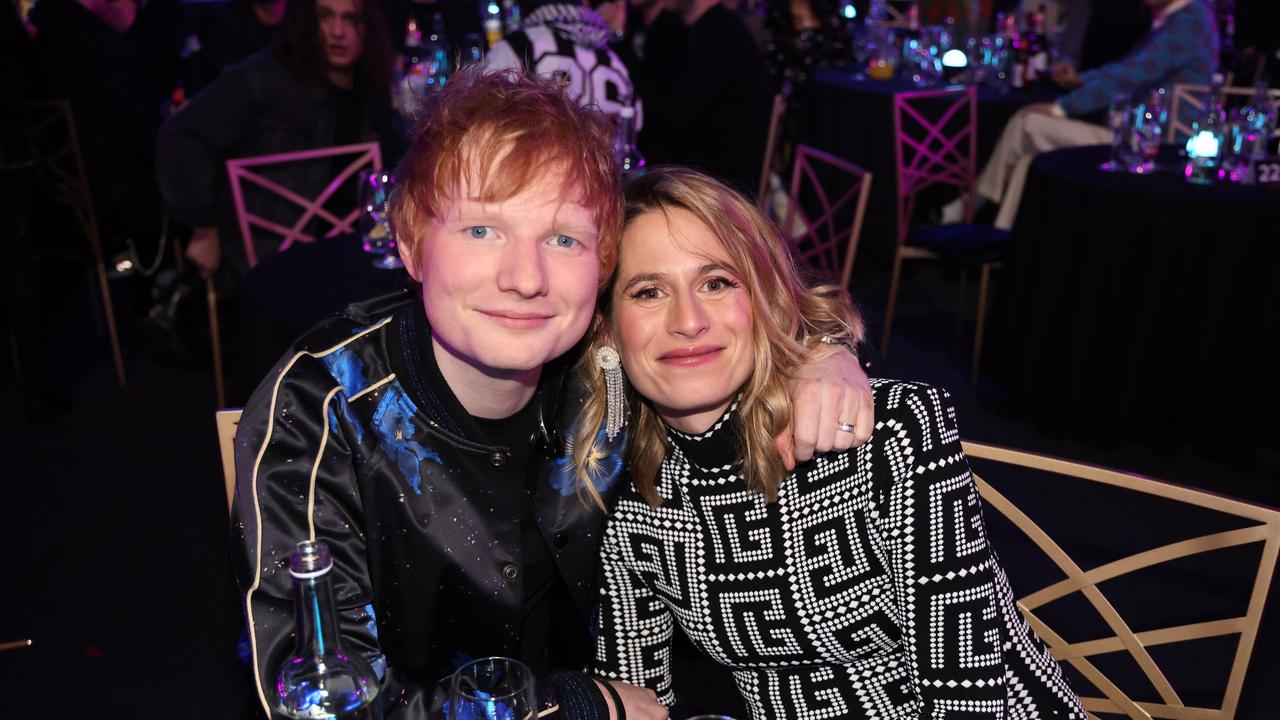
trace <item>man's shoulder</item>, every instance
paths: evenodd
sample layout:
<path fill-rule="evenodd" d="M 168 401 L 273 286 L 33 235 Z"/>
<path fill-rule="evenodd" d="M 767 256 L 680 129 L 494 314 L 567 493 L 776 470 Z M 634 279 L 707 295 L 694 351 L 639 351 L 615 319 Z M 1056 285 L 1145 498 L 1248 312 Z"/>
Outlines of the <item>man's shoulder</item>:
<path fill-rule="evenodd" d="M 411 293 L 403 292 L 352 304 L 341 314 L 325 320 L 301 336 L 283 356 L 255 393 L 255 397 L 278 392 L 280 388 L 310 388 L 321 394 L 339 385 L 348 397 L 358 394 L 390 373 L 391 364 L 386 334 L 395 331 L 397 312 L 414 298 Z"/>
<path fill-rule="evenodd" d="M 317 356 L 333 353 L 371 335 L 378 335 L 385 331 L 397 312 L 408 305 L 414 297 L 410 292 L 398 292 L 347 305 L 342 313 L 321 322 L 299 338 L 293 348 L 294 352 Z"/>

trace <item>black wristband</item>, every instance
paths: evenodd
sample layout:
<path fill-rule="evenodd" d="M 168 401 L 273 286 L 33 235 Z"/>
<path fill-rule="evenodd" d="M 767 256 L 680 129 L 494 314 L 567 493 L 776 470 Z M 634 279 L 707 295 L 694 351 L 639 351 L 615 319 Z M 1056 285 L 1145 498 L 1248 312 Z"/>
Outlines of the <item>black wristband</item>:
<path fill-rule="evenodd" d="M 625 707 L 617 690 L 606 680 L 601 679 L 599 683 L 605 690 L 613 701 L 616 712 L 616 720 L 626 720 L 626 716 Z"/>
<path fill-rule="evenodd" d="M 589 676 L 583 673 L 569 672 L 559 672 L 551 674 L 551 682 L 555 689 L 556 699 L 561 709 L 557 716 L 569 720 L 607 720 L 609 716 L 608 704 L 595 681 Z"/>

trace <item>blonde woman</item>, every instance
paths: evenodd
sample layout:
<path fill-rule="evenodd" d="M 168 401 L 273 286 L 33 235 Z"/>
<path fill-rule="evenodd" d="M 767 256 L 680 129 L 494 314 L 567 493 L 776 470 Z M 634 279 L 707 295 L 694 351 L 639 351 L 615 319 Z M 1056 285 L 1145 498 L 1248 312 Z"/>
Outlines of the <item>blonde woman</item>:
<path fill-rule="evenodd" d="M 809 345 L 861 340 L 862 323 L 843 288 L 805 286 L 777 231 L 748 201 L 704 175 L 683 168 L 654 171 L 630 188 L 618 268 L 601 301 L 588 354 L 609 370 L 581 367 L 594 391 L 579 428 L 595 428 L 612 415 L 617 427 L 626 400 L 630 482 L 608 523 L 602 549 L 604 576 L 595 668 L 597 675 L 651 688 L 668 707 L 674 702 L 669 657 L 675 623 L 704 653 L 730 668 L 753 718 L 1084 718 L 1084 712 L 1047 650 L 1018 614 L 1005 576 L 985 538 L 978 495 L 961 450 L 955 417 L 944 391 L 914 383 L 873 380 L 876 424 L 868 445 L 824 455 L 788 473 L 772 451 L 772 436 L 789 421 L 785 384 Z M 600 439 L 582 431 L 575 439 L 573 455 L 579 480 L 586 484 L 596 471 Z M 613 357 L 618 357 L 630 389 L 619 395 Z M 829 433 L 850 432 L 846 419 L 829 418 Z"/>

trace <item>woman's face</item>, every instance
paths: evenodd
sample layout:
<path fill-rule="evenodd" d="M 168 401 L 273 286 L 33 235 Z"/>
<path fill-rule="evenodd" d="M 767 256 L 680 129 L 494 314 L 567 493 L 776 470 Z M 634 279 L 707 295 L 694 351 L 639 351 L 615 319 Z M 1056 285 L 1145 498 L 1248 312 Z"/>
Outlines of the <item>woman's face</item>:
<path fill-rule="evenodd" d="M 686 210 L 674 209 L 666 213 L 652 210 L 634 219 L 626 227 L 621 244 L 617 280 L 612 291 L 612 331 L 628 380 L 670 426 L 687 433 L 703 433 L 722 415 L 753 369 L 752 310 L 750 297 L 722 244 L 707 226 Z"/>

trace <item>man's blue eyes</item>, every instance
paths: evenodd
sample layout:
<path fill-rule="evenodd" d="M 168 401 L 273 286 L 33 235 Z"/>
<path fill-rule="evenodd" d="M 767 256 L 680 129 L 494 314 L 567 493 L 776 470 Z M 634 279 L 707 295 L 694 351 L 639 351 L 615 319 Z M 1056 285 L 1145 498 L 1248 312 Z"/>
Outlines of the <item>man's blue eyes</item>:
<path fill-rule="evenodd" d="M 474 226 L 467 228 L 468 235 L 474 239 L 486 239 L 490 237 L 492 233 L 492 229 L 487 226 Z M 551 241 L 558 247 L 568 249 L 574 247 L 579 244 L 576 239 L 566 235 L 557 235 Z"/>

